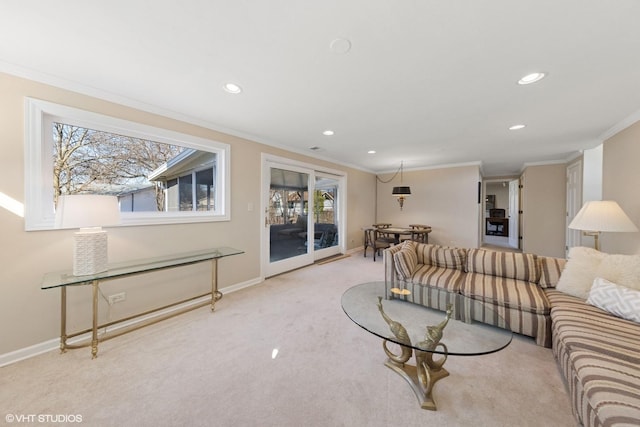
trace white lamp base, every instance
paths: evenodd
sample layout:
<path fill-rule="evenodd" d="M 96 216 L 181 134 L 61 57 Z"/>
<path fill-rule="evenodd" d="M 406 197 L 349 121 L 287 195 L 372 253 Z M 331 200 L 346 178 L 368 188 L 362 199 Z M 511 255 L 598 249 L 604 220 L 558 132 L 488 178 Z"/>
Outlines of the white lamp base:
<path fill-rule="evenodd" d="M 78 276 L 91 275 L 108 270 L 108 255 L 107 232 L 100 227 L 94 228 L 84 228 L 74 234 L 73 265 L 73 275 Z"/>

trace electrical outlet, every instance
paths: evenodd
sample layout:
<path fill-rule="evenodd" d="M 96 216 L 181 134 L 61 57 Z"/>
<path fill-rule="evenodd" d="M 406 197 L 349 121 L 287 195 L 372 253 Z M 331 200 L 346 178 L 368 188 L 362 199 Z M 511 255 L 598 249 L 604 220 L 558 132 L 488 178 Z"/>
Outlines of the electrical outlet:
<path fill-rule="evenodd" d="M 108 296 L 108 301 L 109 305 L 112 305 L 126 300 L 126 294 L 127 293 L 123 292 L 121 293 L 115 294 Z"/>

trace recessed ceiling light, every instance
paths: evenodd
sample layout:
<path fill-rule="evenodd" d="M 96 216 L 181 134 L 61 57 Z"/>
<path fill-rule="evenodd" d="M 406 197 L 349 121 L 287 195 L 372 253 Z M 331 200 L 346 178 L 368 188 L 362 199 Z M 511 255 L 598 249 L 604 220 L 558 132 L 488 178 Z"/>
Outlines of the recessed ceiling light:
<path fill-rule="evenodd" d="M 376 154 L 376 151 L 374 150 L 370 150 L 369 149 L 368 154 Z"/>
<path fill-rule="evenodd" d="M 349 39 L 341 38 L 336 38 L 338 39 L 334 39 L 330 44 L 330 47 L 333 52 L 337 54 L 344 54 L 348 53 L 351 49 L 351 42 Z"/>
<path fill-rule="evenodd" d="M 542 72 L 535 72 L 522 77 L 518 82 L 518 84 L 523 85 L 531 84 L 536 82 L 542 79 L 546 76 L 546 73 Z"/>
<path fill-rule="evenodd" d="M 238 85 L 230 82 L 223 85 L 224 90 L 230 93 L 234 94 L 238 94 L 242 92 L 242 88 Z"/>
<path fill-rule="evenodd" d="M 516 124 L 518 125 L 514 125 L 510 127 L 509 126 L 509 130 L 518 130 L 522 129 L 526 127 L 526 125 L 522 124 Z"/>
<path fill-rule="evenodd" d="M 321 133 L 326 136 L 330 136 L 334 135 L 334 131 L 330 130 L 326 130 Z"/>

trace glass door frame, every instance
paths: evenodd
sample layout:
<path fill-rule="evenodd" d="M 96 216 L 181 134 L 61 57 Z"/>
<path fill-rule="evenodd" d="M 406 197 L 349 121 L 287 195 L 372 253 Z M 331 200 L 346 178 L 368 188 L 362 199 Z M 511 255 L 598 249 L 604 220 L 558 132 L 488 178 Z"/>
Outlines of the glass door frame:
<path fill-rule="evenodd" d="M 270 277 L 281 273 L 312 264 L 316 260 L 346 252 L 346 246 L 344 237 L 346 233 L 346 188 L 347 177 L 345 172 L 273 155 L 262 153 L 261 212 L 261 277 Z M 270 259 L 270 226 L 268 222 L 269 201 L 271 178 L 271 168 L 283 169 L 308 174 L 308 193 L 311 200 L 307 203 L 313 203 L 313 196 L 315 189 L 316 176 L 330 177 L 336 179 L 338 187 L 338 199 L 336 203 L 338 210 L 336 217 L 338 224 L 338 245 L 316 251 L 313 244 L 314 228 L 313 214 L 307 215 L 307 229 L 308 235 L 307 252 L 301 255 L 273 262 Z"/>
<path fill-rule="evenodd" d="M 334 216 L 334 220 L 336 224 L 337 228 L 338 244 L 322 248 L 316 248 L 314 244 L 314 260 L 322 259 L 331 256 L 337 255 L 344 253 L 343 244 L 342 244 L 344 233 L 341 229 L 344 222 L 342 212 L 343 214 L 343 202 L 342 193 L 344 193 L 345 184 L 344 186 L 343 183 L 344 177 L 338 176 L 320 171 L 314 171 L 314 191 L 309 197 L 314 197 L 316 188 L 315 183 L 318 178 L 328 178 L 336 181 L 337 191 L 337 197 L 334 201 L 334 212 L 338 212 Z"/>

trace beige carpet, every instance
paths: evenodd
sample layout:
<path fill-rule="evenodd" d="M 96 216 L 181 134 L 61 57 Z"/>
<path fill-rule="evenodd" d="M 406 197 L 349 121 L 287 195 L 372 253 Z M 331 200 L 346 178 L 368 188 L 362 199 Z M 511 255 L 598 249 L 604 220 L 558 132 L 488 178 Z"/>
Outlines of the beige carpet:
<path fill-rule="evenodd" d="M 353 324 L 343 312 L 339 301 L 344 290 L 357 283 L 383 279 L 383 262 L 357 254 L 323 265 L 315 265 L 267 280 L 261 285 L 226 295 L 213 314 L 205 307 L 100 344 L 99 358 L 92 361 L 87 348 L 65 353 L 51 352 L 0 369 L 0 411 L 6 424 L 7 414 L 26 415 L 36 414 L 82 415 L 82 425 L 95 426 L 534 426 L 575 426 L 565 388 L 550 350 L 536 346 L 532 339 L 517 336 L 504 351 L 480 357 L 450 357 L 446 366 L 452 375 L 436 384 L 434 392 L 438 406 L 436 413 L 420 409 L 412 391 L 402 378 L 385 367 L 381 340 Z"/>

